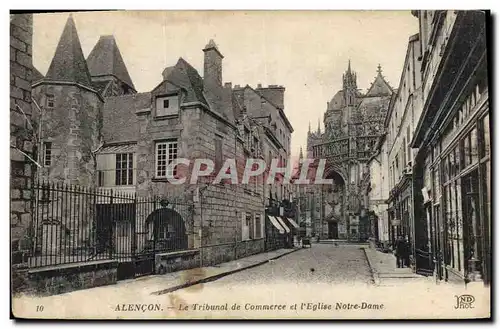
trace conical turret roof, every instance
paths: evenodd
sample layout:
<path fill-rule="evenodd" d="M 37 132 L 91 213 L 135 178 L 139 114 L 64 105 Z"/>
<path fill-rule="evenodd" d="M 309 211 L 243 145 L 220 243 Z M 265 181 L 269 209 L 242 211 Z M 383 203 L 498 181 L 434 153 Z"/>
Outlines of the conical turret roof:
<path fill-rule="evenodd" d="M 135 90 L 135 88 L 121 54 L 114 36 L 110 35 L 101 36 L 97 43 L 90 53 L 87 59 L 87 63 L 91 76 L 103 76 L 112 75 L 122 81 Z"/>
<path fill-rule="evenodd" d="M 53 58 L 44 80 L 57 81 L 61 81 L 78 83 L 85 86 L 91 87 L 91 80 L 89 72 L 83 53 L 73 17 L 70 15 L 66 23 L 62 34 L 58 44 Z"/>

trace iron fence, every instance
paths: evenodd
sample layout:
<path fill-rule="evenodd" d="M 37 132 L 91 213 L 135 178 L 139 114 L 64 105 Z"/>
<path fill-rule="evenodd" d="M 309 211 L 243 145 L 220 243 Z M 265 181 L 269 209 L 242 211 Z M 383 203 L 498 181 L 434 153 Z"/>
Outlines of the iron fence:
<path fill-rule="evenodd" d="M 192 230 L 192 219 L 193 209 L 191 203 L 171 202 L 154 197 L 137 197 L 136 193 L 109 189 L 89 188 L 58 183 L 36 182 L 33 186 L 32 209 L 32 223 L 29 236 L 32 247 L 29 263 L 30 268 L 91 261 L 116 259 L 124 262 L 143 257 L 154 257 L 154 253 L 188 249 L 188 235 Z"/>

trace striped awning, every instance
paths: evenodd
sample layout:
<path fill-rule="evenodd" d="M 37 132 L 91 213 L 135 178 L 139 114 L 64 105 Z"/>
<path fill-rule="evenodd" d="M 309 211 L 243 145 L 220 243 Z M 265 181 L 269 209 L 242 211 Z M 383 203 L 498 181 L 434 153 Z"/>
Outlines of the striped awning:
<path fill-rule="evenodd" d="M 273 216 L 267 216 L 270 220 L 274 227 L 275 227 L 279 230 L 280 234 L 284 234 L 285 232 L 285 230 L 283 228 L 279 223 L 277 219 Z"/>
<path fill-rule="evenodd" d="M 299 225 L 292 219 L 287 217 L 287 220 L 291 223 L 293 227 L 298 228 L 299 228 Z"/>
<path fill-rule="evenodd" d="M 281 224 L 288 234 L 290 232 L 290 228 L 288 228 L 288 227 L 285 223 L 281 217 L 277 217 L 278 222 Z"/>

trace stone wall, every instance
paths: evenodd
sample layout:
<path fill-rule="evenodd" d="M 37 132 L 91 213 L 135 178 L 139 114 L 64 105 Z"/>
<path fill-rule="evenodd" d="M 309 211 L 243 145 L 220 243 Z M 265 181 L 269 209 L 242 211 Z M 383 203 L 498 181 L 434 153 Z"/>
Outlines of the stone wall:
<path fill-rule="evenodd" d="M 163 274 L 177 271 L 199 267 L 200 263 L 200 254 L 199 250 L 189 250 L 177 252 L 161 253 L 155 255 L 155 274 Z"/>
<path fill-rule="evenodd" d="M 205 246 L 202 248 L 175 252 L 161 253 L 155 255 L 155 274 L 163 274 L 187 269 L 203 267 L 211 266 L 265 252 L 265 239 L 256 239 L 254 240 L 241 241 L 237 242 Z M 274 249 L 283 248 L 278 240 Z M 200 258 L 203 258 L 203 264 L 200 263 Z"/>
<path fill-rule="evenodd" d="M 59 294 L 77 290 L 85 289 L 117 283 L 117 270 L 118 262 L 110 260 L 108 261 L 99 261 L 86 263 L 72 264 L 49 268 L 43 268 L 32 270 L 27 273 L 29 282 L 27 293 L 44 296 Z"/>
<path fill-rule="evenodd" d="M 21 151 L 33 158 L 33 132 L 30 125 L 32 112 L 31 101 L 32 57 L 32 15 L 28 14 L 10 15 L 10 123 L 11 135 L 10 161 L 11 169 L 10 173 L 11 187 L 10 197 L 11 217 L 11 238 L 12 264 L 19 264 L 27 261 L 26 251 L 30 248 L 26 237 L 30 221 L 30 205 L 32 178 L 35 166 Z"/>

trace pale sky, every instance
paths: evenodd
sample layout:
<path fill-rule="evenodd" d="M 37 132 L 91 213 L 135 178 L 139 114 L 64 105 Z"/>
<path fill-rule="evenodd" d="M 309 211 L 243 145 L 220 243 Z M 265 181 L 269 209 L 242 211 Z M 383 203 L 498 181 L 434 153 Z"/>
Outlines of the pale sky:
<path fill-rule="evenodd" d="M 326 109 L 327 103 L 342 86 L 342 74 L 346 69 L 349 58 L 358 78 L 358 88 L 365 92 L 375 78 L 378 63 L 382 66 L 383 74 L 394 89 L 398 86 L 409 36 L 418 32 L 418 20 L 408 11 L 283 11 L 279 12 L 263 11 L 186 11 L 182 12 L 166 11 L 131 11 L 127 12 L 89 12 L 73 14 L 85 57 L 86 58 L 101 35 L 114 34 L 135 88 L 140 92 L 150 91 L 161 81 L 163 68 L 176 64 L 179 57 L 183 57 L 203 75 L 203 48 L 212 37 L 223 55 L 223 82 L 256 87 L 259 82 L 264 86 L 272 84 L 283 85 L 285 89 L 285 113 L 295 130 L 292 136 L 292 156 L 297 156 L 301 145 L 305 148 L 308 124 L 315 130 Z M 69 13 L 34 15 L 33 48 L 33 63 L 42 74 L 46 73 Z"/>

